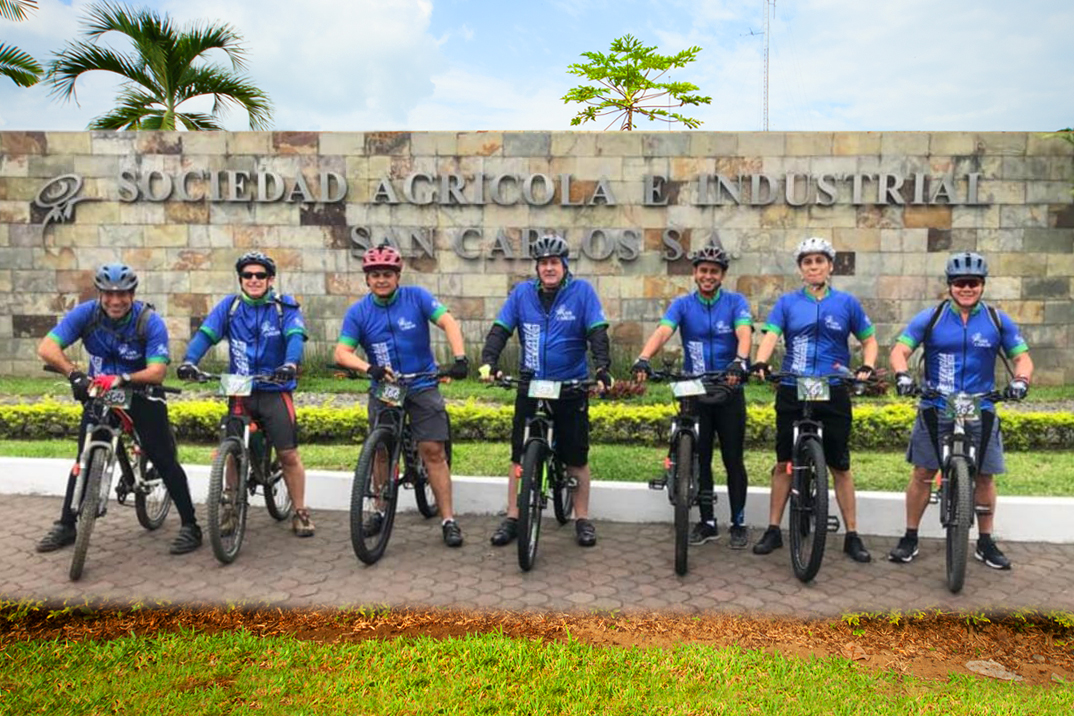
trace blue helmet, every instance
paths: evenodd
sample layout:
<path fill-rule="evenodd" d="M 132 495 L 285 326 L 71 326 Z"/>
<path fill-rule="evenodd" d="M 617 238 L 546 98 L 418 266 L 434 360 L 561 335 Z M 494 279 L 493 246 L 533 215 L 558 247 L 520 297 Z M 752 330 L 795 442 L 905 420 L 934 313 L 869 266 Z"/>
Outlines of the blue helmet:
<path fill-rule="evenodd" d="M 138 285 L 138 278 L 134 271 L 128 265 L 120 263 L 110 263 L 100 266 L 95 274 L 94 283 L 97 289 L 101 291 L 134 291 Z"/>
<path fill-rule="evenodd" d="M 987 263 L 981 255 L 975 252 L 963 252 L 952 255 L 948 260 L 945 271 L 948 283 L 957 277 L 977 277 L 983 280 L 988 277 L 988 268 Z"/>
<path fill-rule="evenodd" d="M 241 273 L 246 266 L 252 264 L 263 266 L 270 277 L 276 276 L 277 270 L 276 264 L 272 259 L 262 252 L 255 250 L 243 254 L 236 262 L 235 267 L 237 273 Z"/>

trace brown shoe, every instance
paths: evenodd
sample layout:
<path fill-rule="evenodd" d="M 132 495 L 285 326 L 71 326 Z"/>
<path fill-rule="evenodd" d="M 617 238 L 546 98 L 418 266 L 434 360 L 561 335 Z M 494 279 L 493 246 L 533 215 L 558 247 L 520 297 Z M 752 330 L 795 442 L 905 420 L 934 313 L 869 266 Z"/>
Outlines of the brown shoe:
<path fill-rule="evenodd" d="M 301 537 L 312 537 L 315 533 L 315 528 L 310 518 L 310 514 L 307 508 L 296 509 L 292 517 L 292 529 L 296 536 Z"/>

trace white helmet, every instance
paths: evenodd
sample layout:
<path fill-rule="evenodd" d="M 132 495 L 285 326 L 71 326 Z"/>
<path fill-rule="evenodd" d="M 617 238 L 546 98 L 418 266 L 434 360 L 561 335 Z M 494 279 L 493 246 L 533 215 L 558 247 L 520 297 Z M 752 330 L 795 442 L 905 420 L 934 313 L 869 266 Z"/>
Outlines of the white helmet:
<path fill-rule="evenodd" d="M 795 257 L 796 263 L 800 263 L 804 255 L 820 253 L 825 255 L 834 263 L 837 252 L 829 241 L 825 239 L 817 237 L 810 237 L 800 242 L 795 250 Z"/>

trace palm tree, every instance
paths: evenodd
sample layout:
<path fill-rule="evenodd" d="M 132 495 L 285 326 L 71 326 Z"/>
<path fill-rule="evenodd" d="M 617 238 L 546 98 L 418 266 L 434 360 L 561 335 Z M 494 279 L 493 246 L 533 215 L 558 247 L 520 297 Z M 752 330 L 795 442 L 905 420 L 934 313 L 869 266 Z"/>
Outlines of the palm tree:
<path fill-rule="evenodd" d="M 16 85 L 27 87 L 34 85 L 39 79 L 44 69 L 31 56 L 17 47 L 0 42 L 0 76 L 9 77 Z M 17 22 L 26 19 L 27 11 L 37 10 L 37 0 L 0 0 L 0 17 Z"/>
<path fill-rule="evenodd" d="M 69 101 L 75 94 L 76 80 L 85 73 L 98 70 L 114 73 L 126 80 L 117 98 L 117 107 L 89 123 L 89 129 L 137 129 L 174 131 L 179 123 L 189 131 L 223 129 L 218 120 L 232 105 L 248 112 L 250 129 L 266 129 L 270 124 L 272 105 L 267 95 L 242 74 L 246 52 L 240 44 L 242 38 L 229 24 L 193 23 L 178 29 L 169 17 L 147 9 L 132 10 L 108 1 L 90 5 L 84 25 L 84 40 L 66 45 L 49 64 L 47 78 L 53 95 Z M 98 44 L 98 39 L 110 32 L 117 32 L 128 37 L 134 48 L 125 55 Z M 213 95 L 213 106 L 210 114 L 180 111 L 180 105 L 192 98 Z M 231 68 L 207 62 L 202 56 L 214 49 L 222 50 L 231 61 Z"/>

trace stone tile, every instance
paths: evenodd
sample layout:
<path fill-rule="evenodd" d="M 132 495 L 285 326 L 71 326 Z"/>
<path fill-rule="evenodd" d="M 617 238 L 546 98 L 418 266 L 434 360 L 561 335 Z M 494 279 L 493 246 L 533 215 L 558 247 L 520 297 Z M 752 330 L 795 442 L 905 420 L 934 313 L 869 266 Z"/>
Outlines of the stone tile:
<path fill-rule="evenodd" d="M 749 132 L 738 134 L 737 156 L 750 157 L 782 156 L 785 152 L 785 134 L 778 132 Z"/>
<path fill-rule="evenodd" d="M 884 132 L 881 136 L 881 155 L 929 155 L 930 134 L 922 132 Z"/>
<path fill-rule="evenodd" d="M 882 134 L 875 132 L 836 132 L 833 138 L 832 153 L 838 156 L 877 155 L 881 154 L 882 148 Z"/>
<path fill-rule="evenodd" d="M 822 132 L 788 132 L 785 136 L 787 156 L 824 156 L 833 154 L 833 134 Z"/>

